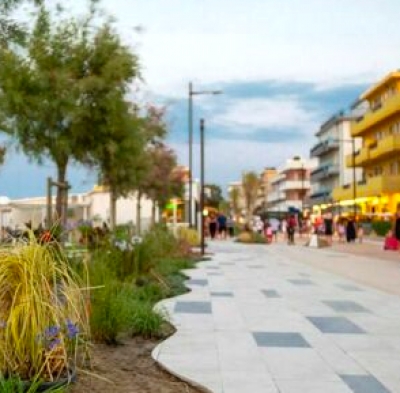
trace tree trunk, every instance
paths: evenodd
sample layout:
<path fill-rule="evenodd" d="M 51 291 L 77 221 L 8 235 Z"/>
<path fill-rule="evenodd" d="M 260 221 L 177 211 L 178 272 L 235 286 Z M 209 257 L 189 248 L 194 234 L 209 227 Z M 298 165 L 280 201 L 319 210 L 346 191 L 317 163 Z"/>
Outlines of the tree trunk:
<path fill-rule="evenodd" d="M 141 197 L 142 195 L 140 191 L 138 191 L 137 193 L 137 197 L 136 214 L 136 233 L 139 237 L 141 234 Z"/>
<path fill-rule="evenodd" d="M 57 222 L 63 225 L 67 224 L 66 223 L 65 200 L 67 193 L 66 187 L 62 187 L 62 185 L 65 185 L 66 179 L 67 161 L 63 163 L 57 163 L 57 183 L 56 204 L 56 208 Z"/>
<path fill-rule="evenodd" d="M 116 206 L 117 202 L 117 198 L 115 193 L 111 188 L 110 191 L 110 228 L 112 232 L 115 229 L 116 225 L 116 216 L 117 210 Z"/>
<path fill-rule="evenodd" d="M 152 202 L 151 220 L 151 225 L 154 226 L 155 226 L 156 220 L 156 207 L 157 203 L 155 199 L 153 199 Z"/>

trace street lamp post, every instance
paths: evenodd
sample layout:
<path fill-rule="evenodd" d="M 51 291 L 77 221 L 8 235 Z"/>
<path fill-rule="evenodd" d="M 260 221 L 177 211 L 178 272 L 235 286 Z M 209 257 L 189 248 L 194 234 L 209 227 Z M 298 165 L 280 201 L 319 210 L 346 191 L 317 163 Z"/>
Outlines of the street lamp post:
<path fill-rule="evenodd" d="M 200 167 L 201 174 L 200 179 L 201 186 L 200 184 L 200 200 L 201 222 L 201 255 L 205 255 L 205 245 L 204 222 L 204 181 L 205 177 L 204 162 L 204 129 L 205 124 L 204 119 L 201 119 L 200 122 Z"/>
<path fill-rule="evenodd" d="M 188 219 L 190 228 L 193 226 L 193 218 L 192 209 L 193 211 L 192 201 L 193 197 L 192 192 L 193 174 L 192 176 L 193 168 L 193 96 L 200 95 L 218 95 L 223 93 L 219 90 L 214 90 L 194 91 L 192 82 L 190 82 L 189 85 L 188 115 L 189 135 L 189 187 L 188 192 L 189 206 Z"/>

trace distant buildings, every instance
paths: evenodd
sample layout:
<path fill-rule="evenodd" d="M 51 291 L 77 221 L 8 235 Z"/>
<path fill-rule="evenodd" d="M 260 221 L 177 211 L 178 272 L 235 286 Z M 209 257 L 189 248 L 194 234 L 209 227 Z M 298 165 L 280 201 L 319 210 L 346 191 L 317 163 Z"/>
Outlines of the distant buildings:
<path fill-rule="evenodd" d="M 313 206 L 315 214 L 321 213 L 334 203 L 333 189 L 350 184 L 355 176 L 355 181 L 360 181 L 362 177 L 362 169 L 357 169 L 354 173 L 351 167 L 348 167 L 346 161 L 347 156 L 352 154 L 353 144 L 356 152 L 361 147 L 361 138 L 356 138 L 353 143 L 351 135 L 351 124 L 354 117 L 350 114 L 343 114 L 341 113 L 331 118 L 322 125 L 316 134 L 318 141 L 310 150 L 310 156 L 318 159 L 318 164 L 316 168 L 311 171 L 311 186 L 310 205 Z"/>
<path fill-rule="evenodd" d="M 316 164 L 314 160 L 310 160 L 298 157 L 295 157 L 291 159 L 287 159 L 284 165 L 278 169 L 276 175 L 270 179 L 270 192 L 267 199 L 268 203 L 267 212 L 279 212 L 284 213 L 289 211 L 290 209 L 303 212 L 310 193 L 310 171 L 314 168 Z"/>

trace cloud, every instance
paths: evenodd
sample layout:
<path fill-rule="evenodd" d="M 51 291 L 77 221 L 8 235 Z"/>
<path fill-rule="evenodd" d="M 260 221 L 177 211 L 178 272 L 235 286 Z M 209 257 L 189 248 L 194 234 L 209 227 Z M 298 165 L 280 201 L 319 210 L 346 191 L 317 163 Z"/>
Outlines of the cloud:
<path fill-rule="evenodd" d="M 281 143 L 276 143 L 272 144 L 267 142 L 235 140 L 218 139 L 214 138 L 211 140 L 206 140 L 205 151 L 205 174 L 206 182 L 217 183 L 225 188 L 230 182 L 240 179 L 242 172 L 249 170 L 261 171 L 264 167 L 271 166 L 280 166 L 288 158 L 298 155 L 308 157 L 309 153 L 309 146 L 306 144 L 301 145 Z M 172 146 L 178 154 L 179 161 L 183 164 L 188 165 L 187 143 L 173 143 Z M 199 179 L 199 146 L 197 143 L 194 147 L 193 172 L 195 177 Z"/>
<path fill-rule="evenodd" d="M 212 120 L 212 123 L 228 127 L 230 131 L 240 133 L 250 133 L 262 129 L 280 129 L 303 130 L 310 129 L 316 125 L 316 114 L 312 112 L 303 106 L 299 98 L 295 96 L 278 96 L 271 98 L 257 98 L 237 100 L 231 102 L 223 113 L 215 115 Z"/>

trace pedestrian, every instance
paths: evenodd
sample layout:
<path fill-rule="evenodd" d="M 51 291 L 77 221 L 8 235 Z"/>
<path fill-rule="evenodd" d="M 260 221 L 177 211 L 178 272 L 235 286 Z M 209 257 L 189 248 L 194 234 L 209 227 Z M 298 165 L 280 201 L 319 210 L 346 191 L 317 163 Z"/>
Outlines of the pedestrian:
<path fill-rule="evenodd" d="M 210 215 L 209 226 L 209 230 L 210 236 L 212 240 L 216 238 L 215 237 L 217 230 L 217 220 L 214 214 L 212 214 Z"/>
<path fill-rule="evenodd" d="M 217 218 L 218 230 L 219 238 L 222 239 L 226 239 L 227 229 L 227 220 L 226 216 L 222 213 L 219 213 Z"/>
<path fill-rule="evenodd" d="M 329 245 L 332 245 L 333 227 L 333 222 L 332 215 L 328 213 L 324 219 L 324 228 L 325 236 L 327 240 Z"/>
<path fill-rule="evenodd" d="M 295 238 L 296 220 L 294 216 L 295 215 L 291 215 L 288 220 L 287 223 L 287 228 L 288 244 L 290 245 L 294 245 L 295 243 Z"/>
<path fill-rule="evenodd" d="M 399 208 L 395 216 L 394 227 L 393 233 L 395 238 L 396 238 L 399 243 L 400 241 L 400 210 Z"/>
<path fill-rule="evenodd" d="M 341 221 L 339 221 L 337 226 L 337 230 L 339 241 L 339 243 L 343 243 L 345 238 L 345 226 L 343 222 Z"/>
<path fill-rule="evenodd" d="M 273 231 L 271 225 L 267 222 L 266 222 L 264 230 L 264 234 L 267 241 L 267 243 L 272 243 L 273 237 Z"/>
<path fill-rule="evenodd" d="M 286 237 L 287 231 L 287 220 L 284 218 L 283 218 L 280 224 L 280 228 L 281 232 L 282 233 L 284 238 Z"/>
<path fill-rule="evenodd" d="M 355 241 L 356 237 L 356 230 L 354 221 L 351 219 L 350 219 L 347 224 L 346 229 L 346 238 L 348 243 L 353 242 Z"/>
<path fill-rule="evenodd" d="M 228 235 L 231 238 L 235 237 L 234 236 L 234 221 L 232 217 L 233 216 L 228 216 L 226 223 L 226 224 Z"/>

